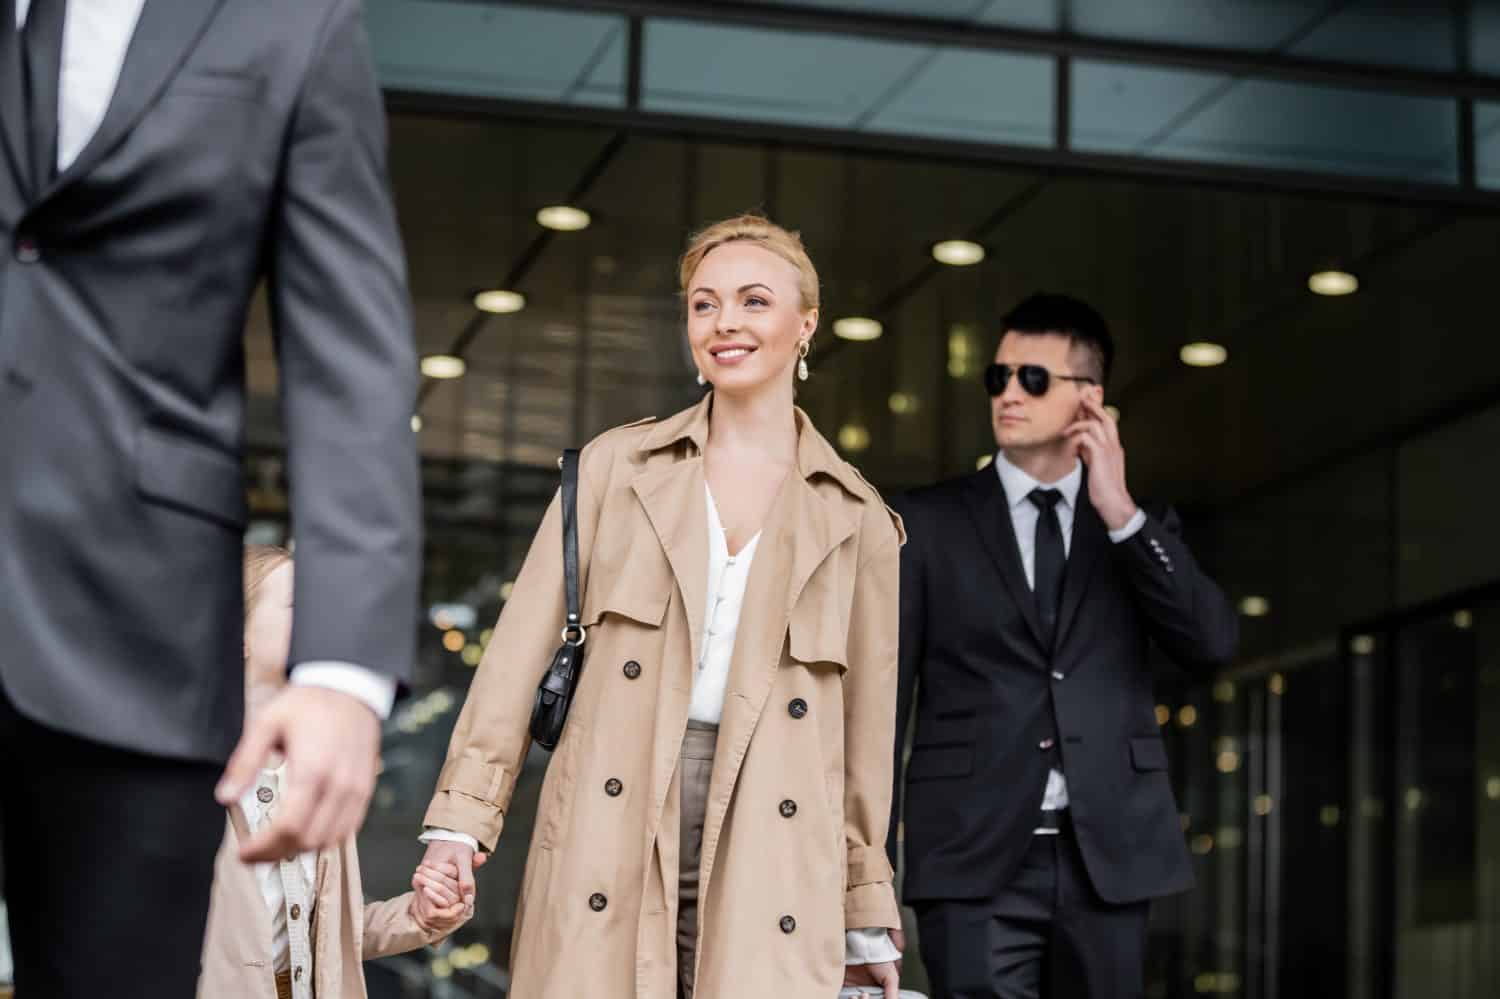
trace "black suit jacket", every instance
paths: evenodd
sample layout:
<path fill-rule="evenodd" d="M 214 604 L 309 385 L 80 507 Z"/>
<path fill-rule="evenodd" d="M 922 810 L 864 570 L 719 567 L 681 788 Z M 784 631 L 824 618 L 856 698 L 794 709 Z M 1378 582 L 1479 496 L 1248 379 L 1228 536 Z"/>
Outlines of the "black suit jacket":
<path fill-rule="evenodd" d="M 41 723 L 116 746 L 168 757 L 219 761 L 242 729 L 241 542 L 247 516 L 242 473 L 245 412 L 243 333 L 253 291 L 265 278 L 278 351 L 297 552 L 293 661 L 344 660 L 404 678 L 414 655 L 420 552 L 420 498 L 416 444 L 410 427 L 417 377 L 402 253 L 386 180 L 384 113 L 356 0 L 146 0 L 103 124 L 74 164 L 38 190 L 30 189 L 16 51 L 0 52 L 0 589 L 0 682 L 19 710 Z"/>
<path fill-rule="evenodd" d="M 1076 834 L 1090 878 L 1101 897 L 1112 903 L 1132 902 L 1186 889 L 1192 877 L 1155 710 L 1147 643 L 1154 640 L 1178 665 L 1207 674 L 1232 658 L 1238 622 L 1223 593 L 1200 569 L 1179 535 L 1179 521 L 1169 509 L 1151 515 L 1140 533 L 1115 546 L 1082 487 L 1074 522 L 1056 642 L 1044 646 L 1032 592 L 1026 580 L 1004 491 L 994 468 L 910 493 L 893 501 L 909 532 L 902 560 L 896 802 L 905 801 L 905 901 L 993 897 L 1012 879 L 1034 833 L 1051 762 L 1061 754 Z M 901 754 L 915 698 L 914 743 L 902 788 Z M 888 850 L 896 860 L 898 809 L 894 809 Z"/>

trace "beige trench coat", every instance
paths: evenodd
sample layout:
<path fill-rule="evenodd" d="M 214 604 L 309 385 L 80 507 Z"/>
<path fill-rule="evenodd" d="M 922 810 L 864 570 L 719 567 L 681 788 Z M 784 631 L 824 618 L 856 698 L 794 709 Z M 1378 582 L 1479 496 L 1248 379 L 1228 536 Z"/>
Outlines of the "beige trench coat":
<path fill-rule="evenodd" d="M 364 903 L 356 846 L 352 837 L 338 848 L 321 851 L 317 859 L 311 932 L 314 966 L 305 972 L 313 977 L 315 999 L 367 999 L 362 961 L 418 949 L 445 936 L 422 929 L 409 912 L 414 895 L 410 892 L 382 902 Z M 238 860 L 239 841 L 250 834 L 242 815 L 233 808 L 217 857 L 197 995 L 201 999 L 276 999 L 271 919 L 252 867 Z"/>
<path fill-rule="evenodd" d="M 697 994 L 704 997 L 773 996 L 782 999 L 834 999 L 842 982 L 845 928 L 900 926 L 885 844 L 892 784 L 901 523 L 798 410 L 798 456 L 769 513 L 747 584 L 711 780 L 701 859 Z M 579 534 L 584 576 L 585 667 L 565 733 L 547 769 L 521 893 L 512 950 L 514 994 L 525 999 L 671 999 L 675 998 L 679 801 L 678 766 L 707 597 L 708 535 L 702 453 L 708 432 L 711 397 L 662 423 L 647 421 L 606 432 L 584 449 L 580 472 Z M 559 503 L 554 499 L 505 607 L 460 716 L 425 824 L 462 831 L 493 848 L 525 754 L 534 693 L 558 643 L 564 612 Z"/>

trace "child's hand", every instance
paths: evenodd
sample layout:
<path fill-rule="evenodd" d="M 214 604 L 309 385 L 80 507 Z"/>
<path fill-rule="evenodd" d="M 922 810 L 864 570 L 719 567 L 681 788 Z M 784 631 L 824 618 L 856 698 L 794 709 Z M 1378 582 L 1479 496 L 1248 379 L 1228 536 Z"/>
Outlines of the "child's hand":
<path fill-rule="evenodd" d="M 460 894 L 459 871 L 455 864 L 446 862 L 437 865 L 419 864 L 413 876 L 412 887 L 425 902 L 436 908 L 446 908 L 466 902 Z"/>
<path fill-rule="evenodd" d="M 462 901 L 447 907 L 439 907 L 424 899 L 420 892 L 413 895 L 409 911 L 416 923 L 427 933 L 436 939 L 447 936 L 466 923 L 472 917 L 472 908 Z"/>

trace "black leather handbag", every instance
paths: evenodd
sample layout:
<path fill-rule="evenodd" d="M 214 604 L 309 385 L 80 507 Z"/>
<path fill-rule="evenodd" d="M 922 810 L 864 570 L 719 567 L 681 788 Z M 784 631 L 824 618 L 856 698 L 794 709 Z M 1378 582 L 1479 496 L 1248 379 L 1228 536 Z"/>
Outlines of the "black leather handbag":
<path fill-rule="evenodd" d="M 560 460 L 564 575 L 565 579 L 566 619 L 562 634 L 562 644 L 554 655 L 552 662 L 537 691 L 530 724 L 532 741 L 550 752 L 559 743 L 583 665 L 583 655 L 586 632 L 580 620 L 579 567 L 577 532 L 578 449 L 567 449 Z"/>

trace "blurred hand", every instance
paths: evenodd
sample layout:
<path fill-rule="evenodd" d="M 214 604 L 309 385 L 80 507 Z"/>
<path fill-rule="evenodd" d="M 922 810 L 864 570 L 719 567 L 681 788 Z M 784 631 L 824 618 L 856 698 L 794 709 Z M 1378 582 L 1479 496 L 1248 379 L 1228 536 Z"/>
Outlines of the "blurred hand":
<path fill-rule="evenodd" d="M 216 797 L 226 807 L 234 803 L 255 780 L 273 751 L 286 760 L 286 783 L 274 819 L 240 847 L 240 859 L 245 862 L 271 862 L 337 844 L 356 833 L 363 821 L 374 786 L 378 765 L 380 722 L 372 710 L 358 698 L 330 689 L 313 686 L 287 686 L 250 720 L 217 788 Z"/>

